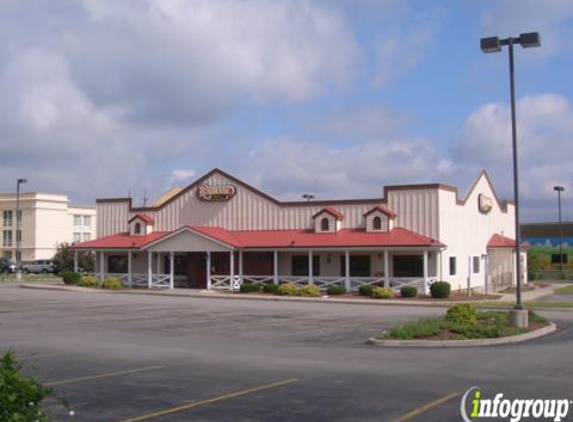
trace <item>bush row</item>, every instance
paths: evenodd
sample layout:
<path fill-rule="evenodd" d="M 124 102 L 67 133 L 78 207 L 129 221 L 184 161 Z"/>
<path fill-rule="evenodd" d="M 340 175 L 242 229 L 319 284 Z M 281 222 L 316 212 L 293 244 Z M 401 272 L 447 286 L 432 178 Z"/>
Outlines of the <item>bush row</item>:
<path fill-rule="evenodd" d="M 102 289 L 115 290 L 120 290 L 123 286 L 121 279 L 115 277 L 111 277 L 107 278 L 102 282 L 96 277 L 92 276 L 83 276 L 77 283 L 78 286 L 93 288 L 101 287 Z"/>

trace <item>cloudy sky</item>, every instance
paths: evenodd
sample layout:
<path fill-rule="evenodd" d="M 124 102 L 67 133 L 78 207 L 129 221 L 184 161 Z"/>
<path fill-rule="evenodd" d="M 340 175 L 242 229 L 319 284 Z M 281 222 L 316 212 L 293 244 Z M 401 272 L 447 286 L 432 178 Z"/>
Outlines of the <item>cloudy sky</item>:
<path fill-rule="evenodd" d="M 555 183 L 565 185 L 564 217 L 573 221 L 573 151 L 573 85 L 570 80 L 573 61 L 573 3 L 569 0 L 496 0 L 436 1 L 417 0 L 0 0 L 0 191 L 12 191 L 17 177 L 28 177 L 27 190 L 67 193 L 76 204 L 93 204 L 94 198 L 133 195 L 138 205 L 145 189 L 153 200 L 172 185 L 184 186 L 213 167 L 220 167 L 281 199 L 299 199 L 303 192 L 313 192 L 317 198 L 380 197 L 383 185 L 419 182 L 443 182 L 459 186 L 463 195 L 481 168 L 488 168 L 501 197 L 512 195 L 509 95 L 507 53 L 482 55 L 478 38 L 491 35 L 507 36 L 538 30 L 542 37 L 542 49 L 516 50 L 518 110 L 523 219 L 532 221 L 556 219 Z"/>

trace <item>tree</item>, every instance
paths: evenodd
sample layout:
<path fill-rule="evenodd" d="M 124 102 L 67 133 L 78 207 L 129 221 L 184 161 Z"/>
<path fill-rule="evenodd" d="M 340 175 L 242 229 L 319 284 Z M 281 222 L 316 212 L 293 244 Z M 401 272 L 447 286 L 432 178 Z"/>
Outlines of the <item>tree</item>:
<path fill-rule="evenodd" d="M 74 251 L 69 243 L 64 242 L 58 245 L 57 251 L 53 258 L 54 263 L 60 272 L 67 272 L 74 271 Z M 78 267 L 80 272 L 93 272 L 95 267 L 95 260 L 93 252 L 78 252 Z"/>

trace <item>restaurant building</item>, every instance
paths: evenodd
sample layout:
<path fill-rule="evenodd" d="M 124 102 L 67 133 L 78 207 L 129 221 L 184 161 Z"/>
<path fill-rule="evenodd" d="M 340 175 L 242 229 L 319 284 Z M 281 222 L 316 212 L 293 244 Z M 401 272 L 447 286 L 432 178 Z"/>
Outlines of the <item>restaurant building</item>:
<path fill-rule="evenodd" d="M 486 172 L 482 171 L 463 200 L 459 198 L 457 187 L 440 184 L 401 185 L 381 187 L 379 195 L 369 199 L 321 200 L 286 202 L 280 201 L 221 170 L 215 168 L 187 187 L 173 191 L 151 207 L 139 208 L 133 206 L 131 198 L 97 199 L 97 239 L 75 245 L 76 252 L 93 251 L 97 253 L 97 275 L 102 278 L 110 276 L 120 277 L 127 285 L 154 288 L 195 288 L 237 290 L 242 283 L 277 283 L 314 284 L 323 289 L 331 285 L 342 285 L 353 292 L 363 285 L 389 286 L 397 289 L 405 285 L 413 285 L 426 294 L 431 283 L 440 280 L 451 283 L 453 289 L 491 289 L 515 283 L 514 204 L 500 201 Z"/>

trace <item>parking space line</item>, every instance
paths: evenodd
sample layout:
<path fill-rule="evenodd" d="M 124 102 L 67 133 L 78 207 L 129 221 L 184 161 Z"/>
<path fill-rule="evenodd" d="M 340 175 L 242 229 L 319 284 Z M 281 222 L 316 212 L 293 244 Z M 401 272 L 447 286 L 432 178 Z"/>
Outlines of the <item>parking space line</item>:
<path fill-rule="evenodd" d="M 44 383 L 45 386 L 50 387 L 71 383 L 87 380 L 103 378 L 118 376 L 123 375 L 127 375 L 141 372 L 150 371 L 158 369 L 165 368 L 165 364 L 160 366 L 154 366 L 139 368 L 128 370 L 117 371 L 76 378 L 68 379 Z"/>
<path fill-rule="evenodd" d="M 128 418 L 116 422 L 137 422 L 186 410 L 201 406 L 229 399 L 253 393 L 283 386 L 297 382 L 298 379 L 292 379 L 287 379 L 280 381 L 246 389 L 236 391 L 222 395 L 207 399 L 196 401 L 187 402 L 177 406 L 168 408 L 134 417 Z"/>
<path fill-rule="evenodd" d="M 408 421 L 415 417 L 420 415 L 425 412 L 443 404 L 461 395 L 458 391 L 447 395 L 441 398 L 426 404 L 411 411 L 403 415 L 396 419 L 391 420 L 390 422 L 403 422 Z"/>

